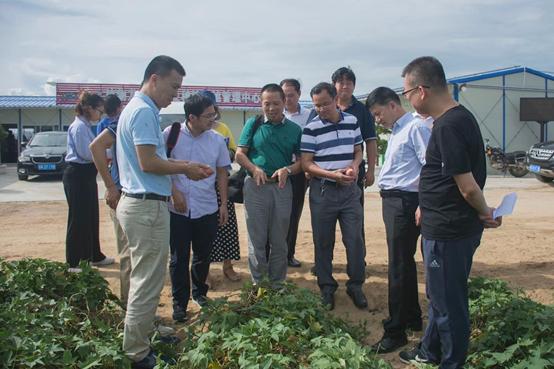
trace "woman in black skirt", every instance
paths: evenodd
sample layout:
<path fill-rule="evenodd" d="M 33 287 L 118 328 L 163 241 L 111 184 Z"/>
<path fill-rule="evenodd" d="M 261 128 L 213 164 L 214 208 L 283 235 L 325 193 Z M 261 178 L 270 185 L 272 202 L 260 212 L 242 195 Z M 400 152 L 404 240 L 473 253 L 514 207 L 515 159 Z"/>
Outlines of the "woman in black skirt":
<path fill-rule="evenodd" d="M 68 220 L 66 238 L 66 258 L 70 272 L 80 272 L 79 263 L 83 260 L 88 261 L 95 266 L 109 265 L 113 263 L 114 259 L 106 256 L 100 251 L 99 234 L 99 217 L 98 194 L 96 179 L 97 171 L 93 161 L 89 146 L 95 137 L 91 125 L 99 121 L 103 113 L 104 102 L 101 96 L 84 91 L 80 96 L 76 109 L 76 116 L 68 131 L 67 154 L 65 160 L 67 165 L 63 175 L 63 182 L 65 194 L 68 204 Z"/>
<path fill-rule="evenodd" d="M 218 228 L 216 237 L 211 254 L 211 262 L 223 262 L 223 273 L 226 278 L 232 281 L 238 281 L 242 278 L 233 268 L 232 260 L 240 260 L 240 247 L 239 243 L 237 222 L 236 217 L 234 203 L 228 201 L 226 205 L 228 210 L 228 220 L 226 224 Z M 211 91 L 203 90 L 200 93 L 211 99 L 216 110 L 217 116 L 215 123 L 212 129 L 223 136 L 225 138 L 231 159 L 233 161 L 235 152 L 237 147 L 230 129 L 225 123 L 219 121 L 220 117 L 220 113 L 216 103 L 216 97 Z M 216 183 L 216 189 L 218 202 L 218 206 L 222 206 L 218 188 Z M 209 275 L 208 280 L 209 284 L 213 287 L 213 281 Z"/>

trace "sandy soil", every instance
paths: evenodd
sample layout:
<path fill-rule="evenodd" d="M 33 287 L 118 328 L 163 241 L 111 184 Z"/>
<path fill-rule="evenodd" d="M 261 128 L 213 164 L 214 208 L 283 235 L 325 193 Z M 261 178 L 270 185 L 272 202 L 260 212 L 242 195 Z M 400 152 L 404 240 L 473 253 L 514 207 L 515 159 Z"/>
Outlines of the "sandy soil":
<path fill-rule="evenodd" d="M 501 229 L 486 231 L 482 243 L 475 256 L 472 274 L 500 278 L 509 282 L 513 287 L 521 289 L 534 300 L 548 304 L 554 304 L 554 230 L 552 226 L 554 214 L 553 187 L 538 183 L 525 190 L 518 189 L 519 201 L 514 215 L 505 219 Z M 0 256 L 9 259 L 28 257 L 40 257 L 63 262 L 65 255 L 64 246 L 67 211 L 67 203 L 60 201 L 45 202 L 0 203 L 0 223 L 2 227 L 0 242 Z M 345 293 L 346 267 L 344 248 L 338 241 L 335 252 L 335 276 L 341 285 L 337 293 L 335 314 L 353 321 L 367 321 L 370 332 L 366 343 L 371 344 L 380 338 L 382 333 L 381 320 L 387 317 L 387 256 L 384 229 L 381 216 L 381 201 L 377 193 L 366 193 L 365 221 L 367 244 L 367 277 L 364 290 L 370 301 L 370 311 L 362 311 L 355 308 Z M 313 248 L 308 205 L 302 216 L 297 248 L 297 258 L 303 262 L 302 268 L 289 270 L 288 279 L 301 286 L 317 290 L 315 279 L 308 271 L 313 264 Z M 227 296 L 236 297 L 242 282 L 231 282 L 223 278 L 220 264 L 215 264 L 212 269 L 215 285 L 209 296 L 214 297 Z M 116 250 L 112 225 L 106 206 L 101 202 L 101 218 L 100 233 L 103 252 L 114 256 Z M 242 275 L 243 281 L 249 278 L 246 260 L 246 236 L 243 207 L 239 204 L 236 209 L 239 222 L 242 259 L 236 263 L 236 270 Z M 168 325 L 172 325 L 170 287 L 168 278 L 161 296 L 159 313 Z M 100 269 L 103 276 L 107 278 L 115 292 L 119 292 L 118 264 Z M 424 279 L 420 252 L 417 253 L 420 299 L 425 312 L 427 307 L 424 291 Z M 486 197 L 491 204 L 497 204 L 509 188 L 487 190 Z M 384 356 L 397 368 L 404 368 L 394 353 Z M 198 310 L 193 303 L 188 308 L 194 313 Z M 417 342 L 419 334 L 410 338 L 413 343 Z M 337 240 L 340 240 L 340 232 L 337 228 Z"/>

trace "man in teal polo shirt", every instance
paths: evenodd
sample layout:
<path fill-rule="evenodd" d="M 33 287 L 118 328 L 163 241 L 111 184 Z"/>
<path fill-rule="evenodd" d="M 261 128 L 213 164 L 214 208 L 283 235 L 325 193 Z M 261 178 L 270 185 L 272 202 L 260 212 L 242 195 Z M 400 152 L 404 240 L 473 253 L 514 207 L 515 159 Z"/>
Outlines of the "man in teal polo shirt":
<path fill-rule="evenodd" d="M 276 287 L 285 280 L 287 268 L 287 235 L 292 205 L 292 188 L 288 176 L 301 172 L 300 160 L 293 163 L 293 155 L 300 156 L 301 127 L 284 117 L 285 94 L 278 84 L 268 84 L 261 89 L 262 110 L 264 114 L 263 123 L 252 118 L 246 123 L 240 138 L 236 158 L 237 163 L 247 170 L 248 174 L 244 183 L 244 200 L 248 238 L 249 266 L 254 283 L 258 283 L 266 276 Z M 266 256 L 266 245 L 269 241 L 270 247 L 269 259 Z"/>

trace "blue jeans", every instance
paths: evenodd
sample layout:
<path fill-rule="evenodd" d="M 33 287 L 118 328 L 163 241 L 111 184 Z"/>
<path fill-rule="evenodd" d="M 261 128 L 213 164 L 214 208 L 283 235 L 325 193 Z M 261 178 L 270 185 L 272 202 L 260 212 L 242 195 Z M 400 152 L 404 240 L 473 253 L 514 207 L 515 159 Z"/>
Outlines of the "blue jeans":
<path fill-rule="evenodd" d="M 454 369 L 463 367 L 467 354 L 470 332 L 470 326 L 468 304 L 468 279 L 471 269 L 474 252 L 480 244 L 482 233 L 482 232 L 464 239 L 443 241 L 430 240 L 423 238 L 423 253 L 426 277 L 426 290 L 429 301 L 429 321 L 422 341 L 421 350 L 425 357 L 434 362 L 440 362 L 440 369 Z"/>

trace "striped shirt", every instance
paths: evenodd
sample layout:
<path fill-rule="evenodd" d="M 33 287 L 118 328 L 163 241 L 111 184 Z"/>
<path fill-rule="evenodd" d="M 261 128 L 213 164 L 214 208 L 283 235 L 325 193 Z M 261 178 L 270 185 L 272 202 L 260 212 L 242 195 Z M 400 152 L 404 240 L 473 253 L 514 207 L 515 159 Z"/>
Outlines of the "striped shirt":
<path fill-rule="evenodd" d="M 318 115 L 311 121 L 307 125 L 304 129 L 301 142 L 301 152 L 314 154 L 314 163 L 324 170 L 331 170 L 344 169 L 350 165 L 354 159 L 354 149 L 355 145 L 361 145 L 363 141 L 356 117 L 347 113 L 340 112 L 340 119 L 337 123 L 321 120 Z"/>

